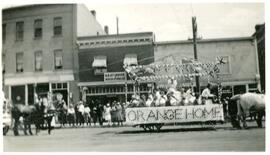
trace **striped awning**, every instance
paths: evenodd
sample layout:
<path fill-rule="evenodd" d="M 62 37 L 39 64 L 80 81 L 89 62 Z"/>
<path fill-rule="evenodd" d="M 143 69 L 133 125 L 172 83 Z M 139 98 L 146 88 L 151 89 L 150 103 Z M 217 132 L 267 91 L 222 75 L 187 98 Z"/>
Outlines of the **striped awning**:
<path fill-rule="evenodd" d="M 124 60 L 124 65 L 128 65 L 126 66 L 133 65 L 138 65 L 137 56 L 136 54 L 126 54 Z"/>
<path fill-rule="evenodd" d="M 107 57 L 105 56 L 96 56 L 95 55 L 94 60 L 92 64 L 92 67 L 107 67 Z"/>

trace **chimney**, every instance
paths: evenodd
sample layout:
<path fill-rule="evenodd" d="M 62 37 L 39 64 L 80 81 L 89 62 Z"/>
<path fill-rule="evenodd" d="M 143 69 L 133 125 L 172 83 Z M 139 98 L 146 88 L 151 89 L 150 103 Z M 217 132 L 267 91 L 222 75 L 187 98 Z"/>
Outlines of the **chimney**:
<path fill-rule="evenodd" d="M 89 11 L 91 12 L 94 17 L 95 19 L 96 17 L 96 11 L 94 10 Z"/>
<path fill-rule="evenodd" d="M 108 36 L 109 32 L 109 27 L 107 26 L 108 25 L 104 26 L 105 35 L 106 33 Z"/>

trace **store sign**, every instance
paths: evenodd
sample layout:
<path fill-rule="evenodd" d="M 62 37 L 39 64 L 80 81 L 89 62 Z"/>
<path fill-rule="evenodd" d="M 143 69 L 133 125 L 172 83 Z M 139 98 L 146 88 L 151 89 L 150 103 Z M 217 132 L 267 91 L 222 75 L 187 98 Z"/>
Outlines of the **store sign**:
<path fill-rule="evenodd" d="M 125 81 L 125 72 L 110 72 L 108 73 L 104 73 L 104 82 L 108 82 L 111 81 L 109 82 L 116 81 Z"/>
<path fill-rule="evenodd" d="M 216 121 L 222 121 L 224 120 L 223 113 L 223 109 L 222 105 L 212 104 L 214 105 L 206 105 L 190 106 L 158 107 L 152 107 L 134 108 L 130 108 L 126 109 L 126 123 L 132 125 L 138 124 L 159 123 L 163 123 L 184 122 L 195 122 Z"/>

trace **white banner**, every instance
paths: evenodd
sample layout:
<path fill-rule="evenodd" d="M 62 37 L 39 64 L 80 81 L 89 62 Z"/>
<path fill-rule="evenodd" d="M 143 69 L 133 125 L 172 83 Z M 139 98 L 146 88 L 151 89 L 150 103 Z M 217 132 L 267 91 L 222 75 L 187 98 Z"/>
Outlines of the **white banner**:
<path fill-rule="evenodd" d="M 223 106 L 218 104 L 212 104 L 214 105 L 210 105 L 182 106 L 178 106 L 156 107 L 150 107 L 130 108 L 126 109 L 126 123 L 132 125 L 139 124 L 158 123 L 191 122 L 196 122 L 217 121 L 224 121 L 223 110 Z"/>

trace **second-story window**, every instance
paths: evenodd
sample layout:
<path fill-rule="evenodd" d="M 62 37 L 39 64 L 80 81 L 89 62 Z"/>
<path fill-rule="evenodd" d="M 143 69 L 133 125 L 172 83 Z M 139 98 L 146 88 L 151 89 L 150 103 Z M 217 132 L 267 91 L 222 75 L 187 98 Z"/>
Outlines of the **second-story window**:
<path fill-rule="evenodd" d="M 16 41 L 18 41 L 23 40 L 24 34 L 24 22 L 16 22 Z"/>
<path fill-rule="evenodd" d="M 42 19 L 38 19 L 34 21 L 34 37 L 37 38 L 42 38 Z"/>
<path fill-rule="evenodd" d="M 23 53 L 21 52 L 17 53 L 16 54 L 16 72 L 23 72 Z"/>
<path fill-rule="evenodd" d="M 102 75 L 107 72 L 107 57 L 105 56 L 101 56 L 102 55 L 98 56 L 95 56 L 94 58 L 94 62 L 93 60 L 92 66 L 94 69 L 94 74 L 97 75 Z"/>
<path fill-rule="evenodd" d="M 54 53 L 54 68 L 57 69 L 62 69 L 63 67 L 63 59 L 62 50 L 55 50 Z"/>
<path fill-rule="evenodd" d="M 42 71 L 43 68 L 42 63 L 42 51 L 36 51 L 35 54 L 35 71 Z"/>
<path fill-rule="evenodd" d="M 3 43 L 5 43 L 6 37 L 6 24 L 2 24 L 2 39 Z"/>
<path fill-rule="evenodd" d="M 58 36 L 62 35 L 62 18 L 61 17 L 57 17 L 55 18 L 54 19 L 54 36 Z"/>

